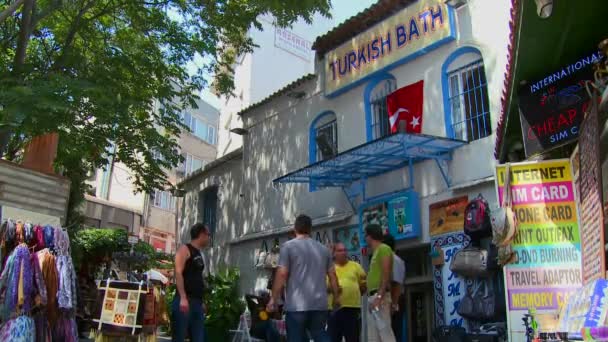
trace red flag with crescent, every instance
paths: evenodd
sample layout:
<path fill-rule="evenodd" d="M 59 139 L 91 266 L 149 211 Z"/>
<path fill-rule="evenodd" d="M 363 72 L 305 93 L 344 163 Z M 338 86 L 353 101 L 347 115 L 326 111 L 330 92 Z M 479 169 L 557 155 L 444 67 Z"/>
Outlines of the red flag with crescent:
<path fill-rule="evenodd" d="M 422 116 L 423 112 L 423 80 L 398 89 L 387 96 L 387 106 L 391 133 L 395 133 L 399 131 L 400 124 L 404 126 L 407 133 L 421 133 L 422 129 L 423 120 Z"/>

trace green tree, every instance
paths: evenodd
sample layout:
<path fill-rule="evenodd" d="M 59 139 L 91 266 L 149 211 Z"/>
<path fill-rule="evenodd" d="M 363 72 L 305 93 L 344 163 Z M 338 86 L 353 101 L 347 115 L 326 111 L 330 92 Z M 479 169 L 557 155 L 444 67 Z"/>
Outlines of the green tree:
<path fill-rule="evenodd" d="M 176 137 L 185 127 L 181 124 L 179 114 L 184 107 L 195 106 L 196 92 L 208 85 L 206 81 L 213 75 L 215 91 L 230 95 L 233 89 L 232 66 L 237 56 L 252 51 L 255 45 L 245 32 L 252 27 L 262 28 L 257 19 L 260 15 L 269 14 L 277 18 L 277 25 L 285 26 L 300 18 L 310 22 L 316 13 L 329 15 L 329 0 L 0 0 L 0 147 L 7 142 L 5 158 L 15 160 L 28 140 L 40 134 L 57 131 L 61 139 L 55 166 L 72 180 L 71 208 L 82 200 L 87 172 L 98 167 L 107 167 L 112 159 L 123 163 L 132 170 L 137 190 L 149 192 L 168 185 L 163 169 L 176 166 L 180 161 Z M 197 56 L 202 56 L 203 64 L 197 67 L 194 74 L 189 73 L 188 64 Z"/>

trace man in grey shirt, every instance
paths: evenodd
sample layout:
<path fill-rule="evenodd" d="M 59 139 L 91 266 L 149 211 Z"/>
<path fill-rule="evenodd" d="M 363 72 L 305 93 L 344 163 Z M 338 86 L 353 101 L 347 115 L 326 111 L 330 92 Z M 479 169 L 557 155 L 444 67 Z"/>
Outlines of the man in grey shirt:
<path fill-rule="evenodd" d="M 308 333 L 315 342 L 329 342 L 330 338 L 325 330 L 328 316 L 327 307 L 327 293 L 326 276 L 329 277 L 330 283 L 334 297 L 334 306 L 339 307 L 339 287 L 331 254 L 327 247 L 311 238 L 312 222 L 311 218 L 305 215 L 301 215 L 296 218 L 294 226 L 296 237 L 283 245 L 280 250 L 279 263 L 272 291 L 272 296 L 267 308 L 270 313 L 276 310 L 276 303 L 286 285 L 286 291 L 285 303 L 287 336 L 288 342 L 300 342 L 308 340 Z"/>

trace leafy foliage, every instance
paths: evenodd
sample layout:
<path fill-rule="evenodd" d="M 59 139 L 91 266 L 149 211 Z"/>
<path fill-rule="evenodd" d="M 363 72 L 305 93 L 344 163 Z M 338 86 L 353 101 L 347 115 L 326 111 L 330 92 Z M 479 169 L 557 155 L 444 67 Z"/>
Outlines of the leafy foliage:
<path fill-rule="evenodd" d="M 131 247 L 128 241 L 128 237 L 127 232 L 123 229 L 105 229 L 91 228 L 77 231 L 72 239 L 72 254 L 77 270 L 84 266 L 94 271 L 101 265 L 111 258 L 113 253 L 126 253 L 130 252 Z M 168 268 L 172 267 L 172 261 L 173 257 L 164 253 L 156 252 L 151 245 L 142 241 L 140 241 L 133 246 L 133 252 L 141 256 L 131 267 L 136 270 L 145 271 L 154 268 Z"/>
<path fill-rule="evenodd" d="M 112 160 L 125 164 L 131 171 L 136 190 L 149 192 L 168 185 L 164 169 L 174 167 L 181 161 L 176 138 L 184 127 L 180 120 L 180 111 L 187 106 L 196 107 L 196 92 L 205 87 L 210 75 L 215 76 L 214 88 L 218 93 L 229 94 L 234 90 L 232 68 L 237 56 L 252 51 L 254 43 L 246 33 L 252 26 L 262 28 L 258 18 L 266 14 L 276 16 L 278 25 L 287 25 L 300 17 L 310 22 L 315 13 L 329 15 L 329 0 L 208 0 L 194 1 L 172 0 L 23 0 L 17 10 L 5 19 L 0 18 L 0 128 L 10 127 L 13 132 L 6 157 L 14 160 L 28 140 L 37 135 L 57 131 L 61 139 L 55 166 L 72 180 L 72 209 L 83 199 L 87 171 L 109 166 Z M 204 62 L 189 73 L 190 62 L 199 55 Z M 13 0 L 0 0 L 0 11 L 6 10 Z M 6 136 L 4 130 L 0 129 L 0 143 Z"/>
<path fill-rule="evenodd" d="M 205 323 L 209 336 L 210 340 L 226 340 L 228 337 L 228 331 L 235 328 L 238 324 L 240 315 L 245 311 L 245 304 L 239 295 L 239 281 L 240 275 L 238 269 L 234 268 L 229 268 L 208 277 L 207 282 L 206 306 L 207 310 Z"/>

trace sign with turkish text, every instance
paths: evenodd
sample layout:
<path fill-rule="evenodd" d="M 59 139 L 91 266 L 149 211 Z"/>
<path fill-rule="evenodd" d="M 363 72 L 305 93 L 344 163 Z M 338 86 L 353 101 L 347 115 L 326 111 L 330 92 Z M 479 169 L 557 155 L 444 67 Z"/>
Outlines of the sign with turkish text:
<path fill-rule="evenodd" d="M 299 36 L 291 31 L 290 30 L 278 27 L 275 27 L 275 34 L 274 43 L 275 47 L 279 48 L 289 53 L 306 61 L 310 61 L 313 59 L 314 53 L 312 49 L 312 42 L 304 38 Z"/>
<path fill-rule="evenodd" d="M 579 142 L 579 161 L 580 165 L 579 178 L 579 184 L 580 194 L 579 201 L 582 243 L 582 255 L 583 283 L 586 284 L 593 280 L 605 277 L 606 268 L 605 263 L 605 252 L 604 220 L 602 206 L 602 178 L 600 164 L 601 159 L 600 150 L 600 122 L 598 118 L 597 104 L 592 106 L 594 110 L 590 110 L 581 127 Z"/>
<path fill-rule="evenodd" d="M 589 106 L 589 98 L 584 84 L 593 79 L 593 64 L 604 58 L 599 51 L 595 51 L 548 75 L 542 79 L 531 82 L 521 87 L 518 92 L 519 102 L 520 118 L 526 156 L 531 156 L 576 140 L 579 135 L 580 125 Z"/>
<path fill-rule="evenodd" d="M 468 203 L 468 196 L 464 196 L 460 197 L 454 198 L 448 200 L 435 203 L 429 206 L 429 213 L 430 219 L 429 223 L 431 236 L 439 235 L 452 232 L 461 231 L 463 230 L 464 212 Z"/>
<path fill-rule="evenodd" d="M 569 159 L 561 159 L 538 162 L 518 163 L 510 165 L 513 207 L 518 223 L 518 231 L 512 243 L 513 249 L 517 256 L 517 261 L 504 267 L 504 271 L 509 318 L 509 336 L 517 340 L 516 336 L 521 336 L 525 333 L 521 317 L 533 307 L 540 313 L 555 312 L 563 307 L 569 295 L 581 287 L 582 283 L 581 256 L 581 244 L 571 165 Z M 502 203 L 502 193 L 504 192 L 505 166 L 501 165 L 496 168 L 498 200 Z"/>
<path fill-rule="evenodd" d="M 336 48 L 326 53 L 324 58 L 325 66 L 325 94 L 329 96 L 361 82 L 375 72 L 420 56 L 441 45 L 455 39 L 453 9 L 445 4 L 443 0 L 420 0 L 406 7 L 385 20 L 352 38 Z"/>

